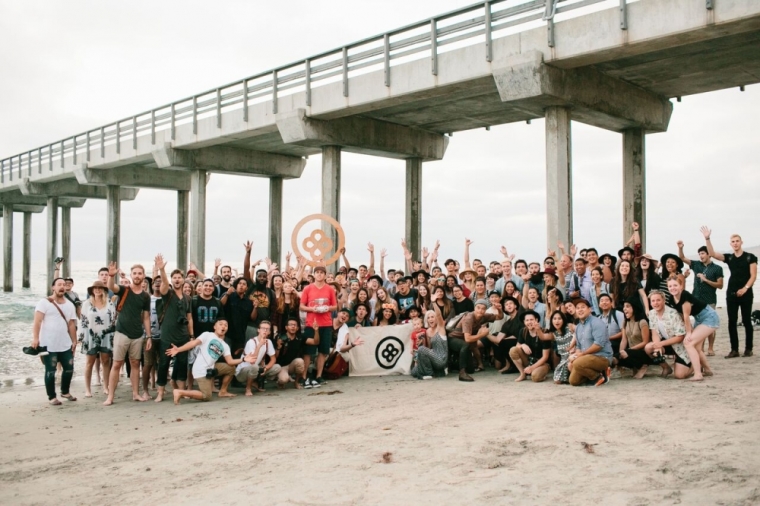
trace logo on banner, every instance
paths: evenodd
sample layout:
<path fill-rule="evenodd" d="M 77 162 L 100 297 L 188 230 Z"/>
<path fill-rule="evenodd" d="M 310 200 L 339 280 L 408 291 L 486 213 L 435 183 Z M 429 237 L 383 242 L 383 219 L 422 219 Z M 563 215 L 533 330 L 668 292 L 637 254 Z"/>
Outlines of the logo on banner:
<path fill-rule="evenodd" d="M 396 365 L 404 351 L 404 346 L 401 340 L 393 336 L 388 336 L 379 341 L 375 351 L 375 357 L 378 365 L 384 369 L 393 369 Z"/>

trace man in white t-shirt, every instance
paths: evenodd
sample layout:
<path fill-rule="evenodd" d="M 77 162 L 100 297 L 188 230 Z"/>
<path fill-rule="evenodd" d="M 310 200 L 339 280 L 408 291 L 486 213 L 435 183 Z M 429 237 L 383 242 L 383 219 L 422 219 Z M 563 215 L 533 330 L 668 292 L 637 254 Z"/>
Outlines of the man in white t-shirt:
<path fill-rule="evenodd" d="M 52 296 L 39 301 L 35 308 L 33 330 L 32 348 L 36 349 L 40 346 L 46 347 L 48 354 L 40 357 L 45 367 L 45 385 L 50 404 L 55 405 L 62 405 L 57 398 L 55 388 L 55 375 L 58 362 L 62 365 L 61 396 L 70 401 L 76 401 L 75 397 L 69 393 L 69 389 L 73 375 L 74 357 L 77 342 L 76 333 L 76 310 L 74 304 L 65 297 L 65 283 L 63 278 L 56 278 L 52 285 Z"/>
<path fill-rule="evenodd" d="M 267 379 L 271 381 L 277 380 L 282 367 L 276 363 L 276 352 L 273 344 L 269 337 L 271 330 L 271 323 L 265 320 L 260 322 L 258 330 L 258 335 L 250 338 L 246 344 L 244 351 L 244 355 L 250 355 L 254 357 L 254 361 L 239 364 L 235 372 L 235 377 L 241 383 L 245 383 L 246 388 L 245 393 L 246 396 L 252 396 L 253 381 L 257 380 L 257 391 L 264 391 L 264 383 Z M 269 357 L 265 364 L 261 365 L 265 356 Z"/>
<path fill-rule="evenodd" d="M 223 340 L 228 328 L 227 320 L 220 316 L 214 326 L 214 332 L 205 332 L 197 338 L 180 347 L 174 345 L 166 351 L 167 356 L 173 357 L 180 353 L 186 352 L 198 346 L 198 355 L 193 365 L 192 373 L 197 382 L 200 391 L 175 389 L 173 393 L 175 404 L 179 404 L 180 399 L 184 397 L 206 402 L 211 400 L 215 377 L 221 377 L 222 382 L 218 397 L 235 397 L 236 395 L 228 392 L 227 390 L 235 371 L 234 367 L 244 362 L 251 363 L 256 359 L 253 355 L 246 355 L 238 359 L 233 359 L 228 344 Z M 225 363 L 217 363 L 217 359 L 224 357 Z"/>

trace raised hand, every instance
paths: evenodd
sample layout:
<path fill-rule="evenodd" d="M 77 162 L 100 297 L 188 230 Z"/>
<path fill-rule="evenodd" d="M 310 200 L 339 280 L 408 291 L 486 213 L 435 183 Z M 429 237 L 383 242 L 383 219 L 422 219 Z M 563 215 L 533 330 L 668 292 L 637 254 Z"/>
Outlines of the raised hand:
<path fill-rule="evenodd" d="M 214 262 L 214 264 L 215 268 L 219 268 L 221 265 L 221 260 L 220 258 L 216 258 Z"/>
<path fill-rule="evenodd" d="M 421 251 L 421 257 L 423 260 L 427 258 L 429 256 L 429 252 L 427 247 L 423 247 Z"/>
<path fill-rule="evenodd" d="M 565 249 L 564 242 L 560 240 L 559 240 L 557 244 L 559 250 L 564 251 Z"/>
<path fill-rule="evenodd" d="M 572 257 L 576 257 L 575 256 L 577 252 L 577 247 L 574 243 L 570 248 L 570 253 Z"/>
<path fill-rule="evenodd" d="M 288 251 L 286 254 L 286 263 L 288 263 L 289 265 L 292 256 L 292 252 Z"/>
<path fill-rule="evenodd" d="M 558 256 L 557 255 L 555 250 L 548 249 L 547 252 L 548 255 L 546 256 L 554 257 Z"/>
<path fill-rule="evenodd" d="M 683 241 L 682 240 L 678 240 L 677 243 L 677 245 L 679 249 L 683 249 L 684 245 Z"/>
<path fill-rule="evenodd" d="M 116 262 L 110 262 L 108 268 L 108 273 L 110 277 L 114 277 L 118 274 L 119 270 L 117 265 Z"/>
<path fill-rule="evenodd" d="M 406 252 L 407 248 L 407 244 L 406 240 L 402 238 L 401 241 L 401 245 L 402 247 Z"/>
<path fill-rule="evenodd" d="M 370 253 L 374 253 L 374 246 L 370 241 L 368 244 L 368 250 Z"/>
<path fill-rule="evenodd" d="M 412 253 L 405 249 L 404 252 L 404 256 L 406 260 L 411 260 L 412 258 Z"/>
<path fill-rule="evenodd" d="M 440 246 L 440 241 L 438 240 L 437 239 L 434 247 L 434 251 L 436 251 L 437 252 Z"/>
<path fill-rule="evenodd" d="M 702 226 L 701 228 L 700 226 L 700 230 L 706 240 L 709 240 L 711 235 L 711 229 L 706 226 Z"/>
<path fill-rule="evenodd" d="M 247 254 L 250 254 L 252 250 L 253 246 L 253 243 L 250 241 L 246 241 L 248 242 L 244 243 L 244 247 Z"/>
<path fill-rule="evenodd" d="M 342 255 L 345 255 L 346 251 L 346 249 L 347 248 L 343 247 L 339 249 L 339 253 Z"/>
<path fill-rule="evenodd" d="M 268 266 L 266 267 L 270 267 L 272 264 L 272 262 L 270 258 L 269 257 L 265 257 L 263 261 Z"/>
<path fill-rule="evenodd" d="M 159 270 L 165 269 L 166 265 L 166 261 L 161 253 L 157 254 L 154 260 L 154 262 L 156 266 Z"/>
<path fill-rule="evenodd" d="M 415 262 L 412 262 L 412 267 L 413 271 L 419 271 L 421 268 L 421 263 L 417 261 L 413 261 Z"/>
<path fill-rule="evenodd" d="M 503 245 L 502 245 L 499 250 L 501 254 L 505 257 L 508 257 L 508 253 L 507 248 Z"/>
<path fill-rule="evenodd" d="M 466 247 L 468 247 L 474 242 L 467 238 L 465 238 L 465 243 Z"/>
<path fill-rule="evenodd" d="M 637 222 L 633 222 L 632 225 L 632 230 L 634 231 L 638 231 L 639 229 L 639 223 Z"/>

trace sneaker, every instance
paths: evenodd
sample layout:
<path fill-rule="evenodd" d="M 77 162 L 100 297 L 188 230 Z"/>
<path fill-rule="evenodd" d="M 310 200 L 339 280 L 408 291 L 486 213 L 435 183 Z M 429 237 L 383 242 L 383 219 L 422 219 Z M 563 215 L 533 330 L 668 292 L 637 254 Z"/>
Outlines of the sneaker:
<path fill-rule="evenodd" d="M 740 356 L 738 350 L 732 350 L 729 354 L 724 357 L 725 358 L 727 359 L 736 358 Z"/>
<path fill-rule="evenodd" d="M 425 380 L 432 380 L 433 378 L 433 376 L 423 376 L 422 379 Z"/>
<path fill-rule="evenodd" d="M 306 379 L 301 379 L 300 378 L 299 383 L 303 389 L 308 389 L 312 388 L 310 380 Z"/>
<path fill-rule="evenodd" d="M 595 386 L 601 386 L 609 382 L 610 378 L 611 370 L 609 367 L 604 371 L 602 372 L 600 377 L 597 381 Z"/>
<path fill-rule="evenodd" d="M 46 356 L 49 354 L 45 346 L 39 346 L 36 348 L 30 346 L 22 348 L 23 353 L 32 356 Z"/>
<path fill-rule="evenodd" d="M 322 386 L 327 384 L 327 381 L 325 380 L 321 377 L 317 377 L 316 380 L 312 380 L 312 383 L 314 386 L 315 382 L 318 386 Z"/>
<path fill-rule="evenodd" d="M 742 356 L 745 357 L 751 357 L 753 356 L 753 352 L 750 348 L 750 350 L 745 350 Z"/>
<path fill-rule="evenodd" d="M 310 379 L 312 380 L 307 380 L 307 382 L 310 382 L 311 387 L 314 388 L 318 388 L 322 385 L 315 380 L 316 379 Z"/>

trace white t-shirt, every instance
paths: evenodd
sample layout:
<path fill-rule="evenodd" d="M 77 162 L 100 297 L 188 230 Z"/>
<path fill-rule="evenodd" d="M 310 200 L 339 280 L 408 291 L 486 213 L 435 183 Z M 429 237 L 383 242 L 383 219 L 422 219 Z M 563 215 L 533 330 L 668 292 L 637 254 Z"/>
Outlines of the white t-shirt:
<path fill-rule="evenodd" d="M 39 336 L 40 338 L 39 346 L 46 346 L 49 352 L 62 352 L 71 349 L 72 345 L 72 341 L 68 331 L 68 321 L 77 319 L 75 306 L 67 298 L 63 304 L 58 304 L 66 320 L 66 322 L 52 302 L 42 298 L 35 307 L 35 312 L 43 313 L 43 318 Z"/>
<path fill-rule="evenodd" d="M 195 378 L 204 378 L 206 374 L 206 370 L 213 367 L 217 360 L 223 356 L 231 356 L 231 352 L 227 343 L 212 332 L 206 332 L 197 337 L 203 342 L 194 349 L 198 349 L 198 355 L 193 365 L 192 371 Z"/>
<path fill-rule="evenodd" d="M 253 365 L 244 361 L 236 367 L 236 374 L 239 374 L 244 368 L 249 367 L 258 366 L 263 359 L 264 355 L 271 356 L 275 356 L 275 350 L 271 340 L 267 339 L 266 348 L 265 353 L 260 352 L 257 357 L 256 361 Z M 244 349 L 243 357 L 247 356 L 249 353 L 253 353 L 259 345 L 259 337 L 254 337 L 249 339 Z"/>

